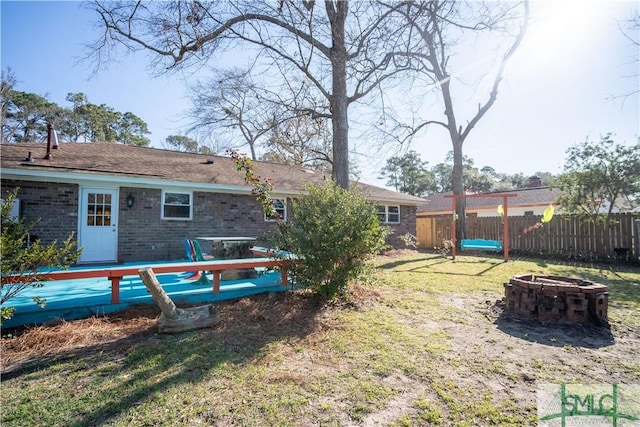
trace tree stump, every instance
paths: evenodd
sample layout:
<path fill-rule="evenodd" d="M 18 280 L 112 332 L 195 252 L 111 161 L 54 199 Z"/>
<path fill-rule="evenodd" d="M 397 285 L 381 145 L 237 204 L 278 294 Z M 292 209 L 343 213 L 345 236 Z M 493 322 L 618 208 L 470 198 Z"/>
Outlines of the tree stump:
<path fill-rule="evenodd" d="M 201 306 L 192 308 L 184 309 L 177 308 L 171 299 L 162 288 L 155 275 L 152 268 L 148 267 L 139 270 L 139 275 L 152 296 L 154 300 L 161 310 L 161 314 L 158 323 L 158 329 L 159 333 L 175 333 L 211 327 L 217 325 L 221 322 L 219 313 L 216 307 L 212 305 Z"/>

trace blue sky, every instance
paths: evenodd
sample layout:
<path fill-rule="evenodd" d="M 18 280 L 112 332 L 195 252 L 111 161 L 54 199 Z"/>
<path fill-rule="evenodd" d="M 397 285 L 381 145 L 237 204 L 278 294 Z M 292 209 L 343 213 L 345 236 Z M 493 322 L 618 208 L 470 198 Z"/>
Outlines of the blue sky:
<path fill-rule="evenodd" d="M 533 1 L 531 7 L 534 20 L 520 49 L 509 66 L 495 105 L 472 132 L 465 144 L 465 154 L 473 159 L 478 167 L 489 165 L 499 172 L 532 174 L 537 171 L 560 172 L 568 147 L 588 137 L 596 141 L 602 133 L 613 132 L 617 142 L 636 143 L 640 126 L 639 96 L 620 97 L 639 88 L 640 51 L 618 31 L 617 25 L 639 7 L 637 2 L 611 1 L 564 1 L 550 2 Z M 64 106 L 68 92 L 84 92 L 94 104 L 106 104 L 122 112 L 131 111 L 148 123 L 153 146 L 160 147 L 167 135 L 181 133 L 190 103 L 186 96 L 186 82 L 178 76 L 153 77 L 146 55 L 128 56 L 92 77 L 92 64 L 80 61 L 85 53 L 84 45 L 95 38 L 94 17 L 77 2 L 29 1 L 15 2 L 2 0 L 0 4 L 1 22 L 1 43 L 0 60 L 3 71 L 10 67 L 18 79 L 17 90 L 36 93 Z M 443 161 L 451 146 L 444 132 L 435 130 L 413 141 L 413 146 L 431 166 Z M 364 181 L 378 185 L 385 183 L 376 179 L 387 158 L 377 152 L 364 154 L 359 158 Z M 366 143 L 359 141 L 358 150 L 366 152 Z M 443 109 L 436 105 L 439 114 Z"/>

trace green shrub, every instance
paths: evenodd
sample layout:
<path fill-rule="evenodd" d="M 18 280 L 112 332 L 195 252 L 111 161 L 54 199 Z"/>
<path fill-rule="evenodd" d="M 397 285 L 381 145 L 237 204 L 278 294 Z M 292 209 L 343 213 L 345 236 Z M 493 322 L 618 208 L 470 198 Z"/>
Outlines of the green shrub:
<path fill-rule="evenodd" d="M 59 245 L 56 240 L 45 246 L 38 240 L 29 242 L 29 233 L 34 224 L 25 225 L 22 219 L 14 219 L 10 217 L 11 208 L 16 197 L 18 189 L 14 189 L 0 207 L 1 219 L 1 226 L 0 255 L 2 278 L 0 286 L 0 326 L 3 319 L 10 319 L 15 311 L 14 307 L 5 306 L 5 303 L 27 289 L 43 287 L 43 283 L 39 273 L 47 269 L 64 269 L 76 262 L 80 255 L 81 250 L 76 249 L 76 242 L 72 240 L 73 233 Z M 33 301 L 43 308 L 46 301 L 38 296 L 34 296 Z"/>
<path fill-rule="evenodd" d="M 297 285 L 314 289 L 319 296 L 329 298 L 344 296 L 350 281 L 359 277 L 367 271 L 368 261 L 385 246 L 385 238 L 391 232 L 379 222 L 376 207 L 372 204 L 360 193 L 355 190 L 346 190 L 332 182 L 321 185 L 310 185 L 306 187 L 307 193 L 292 202 L 292 218 L 287 223 L 280 223 L 279 230 L 273 237 L 272 246 L 286 249 L 298 256 L 298 261 L 292 270 L 293 279 Z"/>

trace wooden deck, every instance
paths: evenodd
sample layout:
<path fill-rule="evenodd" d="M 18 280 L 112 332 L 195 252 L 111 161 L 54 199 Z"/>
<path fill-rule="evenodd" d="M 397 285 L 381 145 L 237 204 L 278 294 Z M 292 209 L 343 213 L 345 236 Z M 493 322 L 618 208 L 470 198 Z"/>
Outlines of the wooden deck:
<path fill-rule="evenodd" d="M 122 266 L 87 268 L 73 268 L 69 270 L 51 272 L 41 275 L 48 280 L 43 288 L 29 289 L 7 302 L 6 306 L 16 307 L 16 312 L 13 318 L 3 322 L 2 327 L 7 328 L 31 324 L 39 324 L 58 319 L 70 320 L 118 311 L 135 304 L 153 304 L 153 300 L 137 272 L 144 267 L 151 267 L 165 290 L 176 303 L 188 303 L 211 302 L 242 297 L 253 294 L 285 290 L 288 283 L 288 276 L 285 261 L 271 258 L 250 258 L 248 259 L 214 260 L 201 262 L 143 263 Z M 262 271 L 277 268 L 281 271 L 263 274 L 256 278 L 227 281 L 221 281 L 221 272 L 226 270 L 258 268 Z M 39 308 L 32 300 L 36 295 L 46 299 L 47 303 L 44 309 Z M 193 272 L 207 272 L 194 278 Z"/>

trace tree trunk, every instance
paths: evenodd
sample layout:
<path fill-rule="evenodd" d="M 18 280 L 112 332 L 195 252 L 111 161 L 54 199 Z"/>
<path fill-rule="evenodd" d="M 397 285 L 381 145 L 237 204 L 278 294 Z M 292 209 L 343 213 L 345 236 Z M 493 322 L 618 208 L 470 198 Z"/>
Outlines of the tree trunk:
<path fill-rule="evenodd" d="M 436 75 L 441 83 L 442 96 L 445 107 L 445 115 L 447 118 L 446 126 L 452 143 L 453 153 L 452 187 L 454 195 L 461 196 L 465 194 L 463 175 L 463 150 L 464 137 L 462 133 L 462 126 L 458 127 L 453 105 L 453 99 L 450 88 L 450 76 L 437 66 L 436 69 Z M 452 236 L 455 240 L 456 248 L 460 249 L 461 240 L 466 236 L 466 222 L 465 211 L 466 201 L 464 197 L 458 197 L 456 201 L 456 210 L 455 214 L 457 214 L 456 236 Z"/>
<path fill-rule="evenodd" d="M 220 324 L 220 316 L 218 310 L 212 305 L 199 306 L 188 309 L 181 309 L 177 308 L 171 299 L 164 291 L 151 268 L 147 267 L 139 270 L 139 274 L 156 303 L 160 308 L 162 312 L 158 321 L 158 329 L 159 333 L 175 333 L 211 327 Z"/>
<path fill-rule="evenodd" d="M 464 195 L 465 193 L 463 173 L 463 140 L 457 131 L 456 133 L 451 135 L 452 141 L 454 162 L 453 164 L 452 179 L 453 193 L 456 195 Z M 456 202 L 456 213 L 458 217 L 456 229 L 456 244 L 459 249 L 461 241 L 466 235 L 466 212 L 465 214 L 466 200 L 464 197 L 459 197 Z"/>
<path fill-rule="evenodd" d="M 347 53 L 345 43 L 345 24 L 348 7 L 348 1 L 339 1 L 335 3 L 326 2 L 327 12 L 331 23 L 332 35 L 331 60 L 332 68 L 332 93 L 330 101 L 332 118 L 333 140 L 333 162 L 332 177 L 339 186 L 348 189 L 350 184 L 349 169 L 348 112 L 349 101 L 347 93 Z"/>
<path fill-rule="evenodd" d="M 250 149 L 253 162 L 254 161 L 258 161 L 257 156 L 254 144 L 250 144 Z"/>

